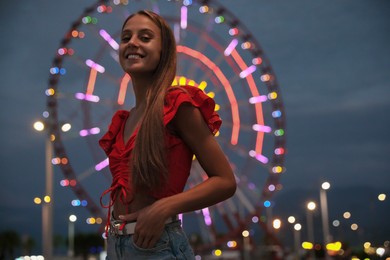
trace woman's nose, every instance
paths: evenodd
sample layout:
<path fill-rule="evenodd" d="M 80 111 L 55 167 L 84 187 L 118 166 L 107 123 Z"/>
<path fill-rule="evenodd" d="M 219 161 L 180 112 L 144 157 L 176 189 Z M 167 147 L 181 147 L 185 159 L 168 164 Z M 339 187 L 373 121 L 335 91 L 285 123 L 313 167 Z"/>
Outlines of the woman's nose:
<path fill-rule="evenodd" d="M 139 45 L 139 43 L 137 38 L 135 35 L 131 37 L 128 43 L 132 46 L 138 47 Z"/>

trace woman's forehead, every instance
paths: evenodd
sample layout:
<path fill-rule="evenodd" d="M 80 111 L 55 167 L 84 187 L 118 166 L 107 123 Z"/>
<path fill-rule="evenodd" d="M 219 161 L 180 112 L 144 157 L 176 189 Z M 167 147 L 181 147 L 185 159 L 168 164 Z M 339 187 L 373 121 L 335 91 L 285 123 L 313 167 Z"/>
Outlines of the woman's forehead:
<path fill-rule="evenodd" d="M 132 31 L 149 30 L 156 32 L 160 32 L 160 30 L 158 26 L 148 17 L 144 15 L 138 14 L 137 14 L 132 17 L 128 19 L 123 27 L 123 31 L 128 30 Z"/>

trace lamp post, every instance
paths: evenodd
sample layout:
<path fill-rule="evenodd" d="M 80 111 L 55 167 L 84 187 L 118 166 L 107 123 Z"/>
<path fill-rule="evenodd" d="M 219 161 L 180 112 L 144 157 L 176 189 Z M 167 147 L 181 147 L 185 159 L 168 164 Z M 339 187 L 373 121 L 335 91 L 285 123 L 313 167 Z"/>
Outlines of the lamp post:
<path fill-rule="evenodd" d="M 326 245 L 329 244 L 331 239 L 329 229 L 328 207 L 327 202 L 327 196 L 326 192 L 330 187 L 330 186 L 329 182 L 325 182 L 321 184 L 320 194 L 320 198 L 321 212 L 322 218 L 323 234 L 324 246 L 326 249 Z M 326 260 L 330 259 L 329 255 L 326 252 L 325 258 Z"/>
<path fill-rule="evenodd" d="M 53 216 L 53 169 L 51 160 L 53 156 L 53 150 L 51 141 L 49 135 L 47 135 L 45 141 L 45 179 L 46 183 L 45 190 L 45 202 L 42 206 L 42 233 L 43 253 L 44 257 L 48 259 L 52 259 L 53 245 L 53 229 L 52 231 L 53 223 L 52 224 Z M 34 130 L 41 131 L 45 130 L 45 123 L 38 121 L 34 123 Z"/>
<path fill-rule="evenodd" d="M 313 243 L 314 246 L 314 237 L 313 222 L 313 218 L 312 211 L 314 211 L 316 207 L 316 206 L 315 202 L 311 201 L 307 203 L 307 218 L 308 234 L 308 238 L 309 242 Z M 310 255 L 310 259 L 313 259 L 314 257 L 313 255 L 314 251 L 312 250 L 311 249 Z"/>
<path fill-rule="evenodd" d="M 297 258 L 298 259 L 300 259 L 300 244 L 301 242 L 300 231 L 302 227 L 300 223 L 296 223 L 294 226 L 294 245 Z"/>
<path fill-rule="evenodd" d="M 69 217 L 68 228 L 68 238 L 69 242 L 68 249 L 68 256 L 70 257 L 74 257 L 74 244 L 75 226 L 75 222 L 77 219 L 78 218 L 74 215 L 70 215 Z"/>

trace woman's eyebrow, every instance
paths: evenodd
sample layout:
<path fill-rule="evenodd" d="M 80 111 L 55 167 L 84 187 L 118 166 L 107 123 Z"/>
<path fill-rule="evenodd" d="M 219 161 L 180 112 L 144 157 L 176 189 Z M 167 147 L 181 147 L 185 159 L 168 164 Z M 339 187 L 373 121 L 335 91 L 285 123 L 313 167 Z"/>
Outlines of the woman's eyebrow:
<path fill-rule="evenodd" d="M 138 33 L 149 33 L 154 35 L 156 33 L 152 30 L 147 28 L 142 29 L 138 30 Z M 133 33 L 133 31 L 128 29 L 126 29 L 122 31 L 122 35 L 124 33 Z"/>

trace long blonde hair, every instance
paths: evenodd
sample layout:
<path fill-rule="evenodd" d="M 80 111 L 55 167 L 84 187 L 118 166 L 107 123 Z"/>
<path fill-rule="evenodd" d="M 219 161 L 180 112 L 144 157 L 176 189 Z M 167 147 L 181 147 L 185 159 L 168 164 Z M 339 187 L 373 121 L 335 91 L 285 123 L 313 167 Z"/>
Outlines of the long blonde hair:
<path fill-rule="evenodd" d="M 166 147 L 165 138 L 165 128 L 163 124 L 163 108 L 166 94 L 174 79 L 176 72 L 176 42 L 172 30 L 166 21 L 159 15 L 151 11 L 146 10 L 142 10 L 126 18 L 125 24 L 132 17 L 137 14 L 146 16 L 152 20 L 161 30 L 161 38 L 162 50 L 159 63 L 153 76 L 153 83 L 151 88 L 147 90 L 146 99 L 146 108 L 140 128 L 136 138 L 135 145 L 131 155 L 133 187 L 137 189 L 141 187 L 150 190 L 160 188 L 162 184 L 167 181 L 168 172 Z"/>

